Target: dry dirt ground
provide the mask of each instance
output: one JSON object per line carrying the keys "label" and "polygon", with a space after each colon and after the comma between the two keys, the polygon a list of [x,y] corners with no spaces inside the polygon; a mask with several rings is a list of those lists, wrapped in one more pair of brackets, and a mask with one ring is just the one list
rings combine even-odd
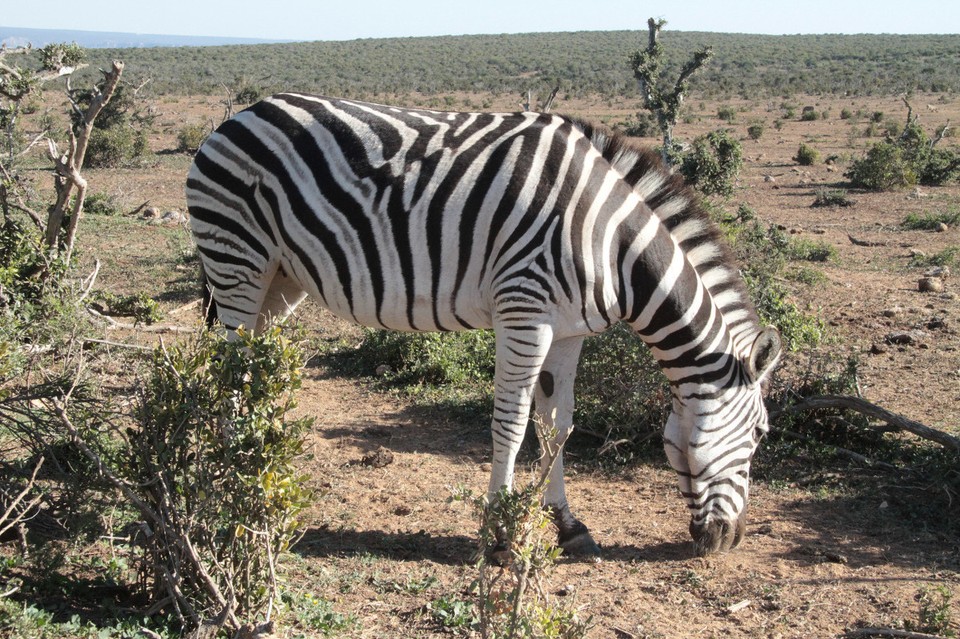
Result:
{"label": "dry dirt ground", "polygon": [[[601,564],[561,561],[549,577],[549,590],[594,619],[590,637],[835,637],[857,625],[898,626],[917,617],[919,589],[943,585],[953,594],[952,619],[960,621],[960,539],[901,520],[882,494],[852,497],[842,492],[810,491],[795,485],[754,484],[748,537],[734,552],[702,560],[691,556],[685,509],[666,464],[603,473],[579,462],[573,450],[568,482],[571,503],[604,549]],[[931,253],[960,244],[960,228],[936,232],[901,230],[900,223],[908,213],[931,213],[960,208],[960,186],[875,194],[850,193],[857,205],[842,209],[811,209],[817,186],[842,184],[843,167],[800,167],[791,159],[804,140],[826,155],[858,156],[870,141],[850,132],[867,127],[867,119],[839,120],[840,108],[883,113],[902,124],[906,110],[898,98],[808,98],[791,99],[791,103],[829,111],[828,119],[802,123],[796,118],[774,129],[782,100],[723,102],[741,110],[732,125],[716,120],[718,102],[688,102],[694,121],[677,127],[677,136],[688,139],[723,125],[734,129],[743,141],[746,162],[733,203],[747,202],[762,220],[781,224],[789,233],[835,245],[839,259],[819,267],[827,277],[818,285],[798,289],[796,301],[825,320],[830,336],[819,351],[859,356],[862,393],[868,399],[924,423],[960,434],[960,307],[956,279],[947,279],[944,293],[920,293],[916,287],[921,271],[907,267],[911,248]],[[312,366],[300,396],[300,413],[317,417],[304,463],[320,495],[290,560],[288,587],[332,600],[336,610],[356,618],[341,635],[355,637],[449,637],[424,605],[441,597],[468,600],[477,525],[472,511],[449,498],[459,484],[480,492],[486,485],[489,437],[482,426],[460,424],[402,398],[375,392],[364,383]],[[87,172],[93,189],[116,195],[129,210],[146,200],[162,208],[183,208],[182,180],[188,161],[165,155],[150,171]],[[214,98],[163,98],[156,150],[170,149],[177,128],[187,121],[218,120],[222,109]],[[960,99],[919,96],[912,101],[928,131],[948,120],[960,124]],[[558,103],[557,110],[615,122],[636,111],[634,100]],[[912,346],[884,346],[888,332],[918,328],[924,333]],[[361,457],[381,447],[393,452],[393,462],[379,469],[361,464]],[[349,329],[337,320],[319,315],[313,322],[330,334]],[[791,354],[783,366],[786,375],[808,367],[806,356]],[[753,119],[767,124],[761,141],[748,140],[745,130]],[[127,287],[127,274],[103,272],[103,286]],[[432,576],[438,583],[417,594],[413,585]],[[493,108],[514,109],[510,100],[500,100]],[[874,245],[856,246],[849,236]]]}

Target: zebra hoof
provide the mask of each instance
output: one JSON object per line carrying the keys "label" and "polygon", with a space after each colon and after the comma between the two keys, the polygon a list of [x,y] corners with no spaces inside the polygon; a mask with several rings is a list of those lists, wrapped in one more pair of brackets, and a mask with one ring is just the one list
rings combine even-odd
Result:
{"label": "zebra hoof", "polygon": [[588,531],[584,530],[568,538],[560,540],[558,545],[562,548],[564,555],[595,562],[599,562],[601,558],[601,551]]}

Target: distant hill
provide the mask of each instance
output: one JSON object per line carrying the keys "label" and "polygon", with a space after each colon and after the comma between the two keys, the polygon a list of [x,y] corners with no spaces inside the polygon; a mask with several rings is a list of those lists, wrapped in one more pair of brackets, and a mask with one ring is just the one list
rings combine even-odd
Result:
{"label": "distant hill", "polygon": [[[88,67],[76,75],[77,86],[99,80],[99,71],[116,58],[125,62],[125,77],[135,85],[150,78],[150,90],[158,93],[221,94],[225,85],[262,94],[283,90],[299,90],[375,100],[390,94],[417,92],[437,96],[437,106],[445,106],[443,92],[525,93],[529,89],[541,93],[560,85],[562,98],[569,95],[637,96],[637,84],[627,62],[631,53],[647,43],[647,31],[621,31],[476,35],[243,44],[225,44],[226,39],[60,31],[17,30],[17,38],[45,33],[52,41],[74,41],[87,48]],[[768,35],[667,31],[661,37],[666,53],[665,76],[675,79],[685,61],[700,47],[711,46],[715,55],[691,83],[691,90],[702,97],[787,97],[798,94],[895,95],[913,91],[949,94],[960,94],[960,34],[922,35]],[[112,37],[132,38],[126,44],[107,47]],[[0,39],[6,39],[9,29],[0,26]],[[35,54],[22,62],[39,65]]]}
{"label": "distant hill", "polygon": [[[563,95],[637,96],[637,87],[628,63],[631,52],[647,43],[646,31],[607,31],[601,32],[543,33],[371,39],[205,47],[99,49],[89,52],[88,80],[113,59],[123,59],[130,79],[150,78],[153,91],[180,93],[222,93],[223,83],[248,84],[264,93],[282,90],[300,90],[377,100],[381,94],[412,92],[435,94],[453,91],[507,93],[548,90],[559,85]],[[701,46],[713,46],[714,56],[692,83],[691,89],[701,95],[756,97],[826,93],[855,95],[878,94],[894,95],[911,91],[960,93],[960,35],[802,35],[786,36],[666,31],[661,39],[666,51],[665,73],[675,79],[685,61]]]}
{"label": "distant hill", "polygon": [[35,47],[41,47],[51,43],[62,42],[73,42],[85,48],[136,48],[157,47],[210,46],[288,42],[291,40],[269,40],[265,39],[167,35],[71,30],[40,29],[0,26],[0,44],[10,47],[20,47],[29,44]]}

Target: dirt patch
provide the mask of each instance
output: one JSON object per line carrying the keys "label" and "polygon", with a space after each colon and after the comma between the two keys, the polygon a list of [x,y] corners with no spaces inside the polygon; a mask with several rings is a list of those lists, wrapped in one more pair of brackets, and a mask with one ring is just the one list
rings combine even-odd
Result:
{"label": "dirt patch", "polygon": [[[595,620],[591,637],[833,637],[858,624],[902,626],[904,620],[917,620],[919,588],[944,585],[960,602],[960,540],[906,517],[880,493],[874,496],[840,490],[819,493],[794,486],[754,483],[748,536],[736,551],[710,559],[693,558],[684,505],[666,465],[640,466],[608,475],[580,462],[572,449],[568,477],[570,502],[603,547],[604,561],[598,564],[562,560],[550,578],[550,586]],[[747,161],[731,205],[747,203],[763,221],[779,224],[790,235],[828,243],[837,250],[837,261],[813,265],[826,276],[819,284],[797,287],[795,301],[825,321],[830,335],[817,353],[789,354],[780,378],[802,374],[816,354],[857,357],[864,397],[909,417],[960,435],[960,306],[956,278],[947,278],[942,292],[919,292],[922,269],[910,267],[911,251],[937,252],[960,243],[957,227],[935,232],[902,230],[901,223],[908,213],[925,214],[960,208],[960,186],[887,193],[854,193],[855,206],[838,209],[811,208],[817,188],[842,186],[843,165],[878,139],[861,137],[871,113],[903,114],[899,98],[798,98],[794,104],[830,112],[826,120],[774,122],[784,110],[780,102],[724,101],[738,111],[733,125],[716,120],[719,103],[690,103],[690,122],[677,127],[676,135],[684,140],[724,125],[742,138]],[[319,496],[289,563],[288,588],[332,600],[337,611],[356,617],[343,637],[450,636],[425,606],[438,598],[470,600],[477,522],[467,507],[451,498],[458,486],[484,491],[489,471],[489,435],[484,425],[459,423],[448,416],[312,367],[300,396],[299,413],[316,417],[304,463]],[[141,169],[86,172],[93,191],[116,197],[127,212],[147,201],[163,209],[184,209],[182,185],[190,157],[171,153],[180,123],[219,121],[223,108],[215,98],[170,98],[161,100],[161,130],[153,140],[156,163]],[[100,286],[117,291],[168,289],[190,276],[170,265],[168,279],[130,281],[146,250],[140,244],[181,246],[178,233],[154,230],[128,216],[123,225],[104,221],[90,228],[104,240],[98,254],[110,260],[100,274]],[[587,100],[558,105],[558,110],[617,123],[639,110],[636,102]],[[949,120],[960,121],[960,100],[952,99],[921,115],[927,131]],[[801,141],[840,162],[799,168],[792,159]],[[316,330],[332,336],[352,328],[307,307],[301,312]],[[890,343],[885,337],[896,330],[918,332],[910,343]],[[760,120],[767,126],[759,142],[747,139],[746,126]],[[188,296],[179,294],[160,299],[167,310],[186,303]],[[843,107],[866,115],[839,120]],[[510,99],[501,99],[492,108],[513,109]]]}

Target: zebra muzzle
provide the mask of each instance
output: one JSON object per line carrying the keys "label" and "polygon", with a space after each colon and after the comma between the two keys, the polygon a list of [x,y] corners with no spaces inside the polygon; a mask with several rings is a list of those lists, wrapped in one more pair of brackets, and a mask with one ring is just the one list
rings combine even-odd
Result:
{"label": "zebra muzzle", "polygon": [[690,533],[693,538],[695,554],[701,557],[718,552],[724,552],[738,545],[745,535],[746,515],[744,511],[735,522],[717,518],[709,518],[703,522],[690,521]]}

